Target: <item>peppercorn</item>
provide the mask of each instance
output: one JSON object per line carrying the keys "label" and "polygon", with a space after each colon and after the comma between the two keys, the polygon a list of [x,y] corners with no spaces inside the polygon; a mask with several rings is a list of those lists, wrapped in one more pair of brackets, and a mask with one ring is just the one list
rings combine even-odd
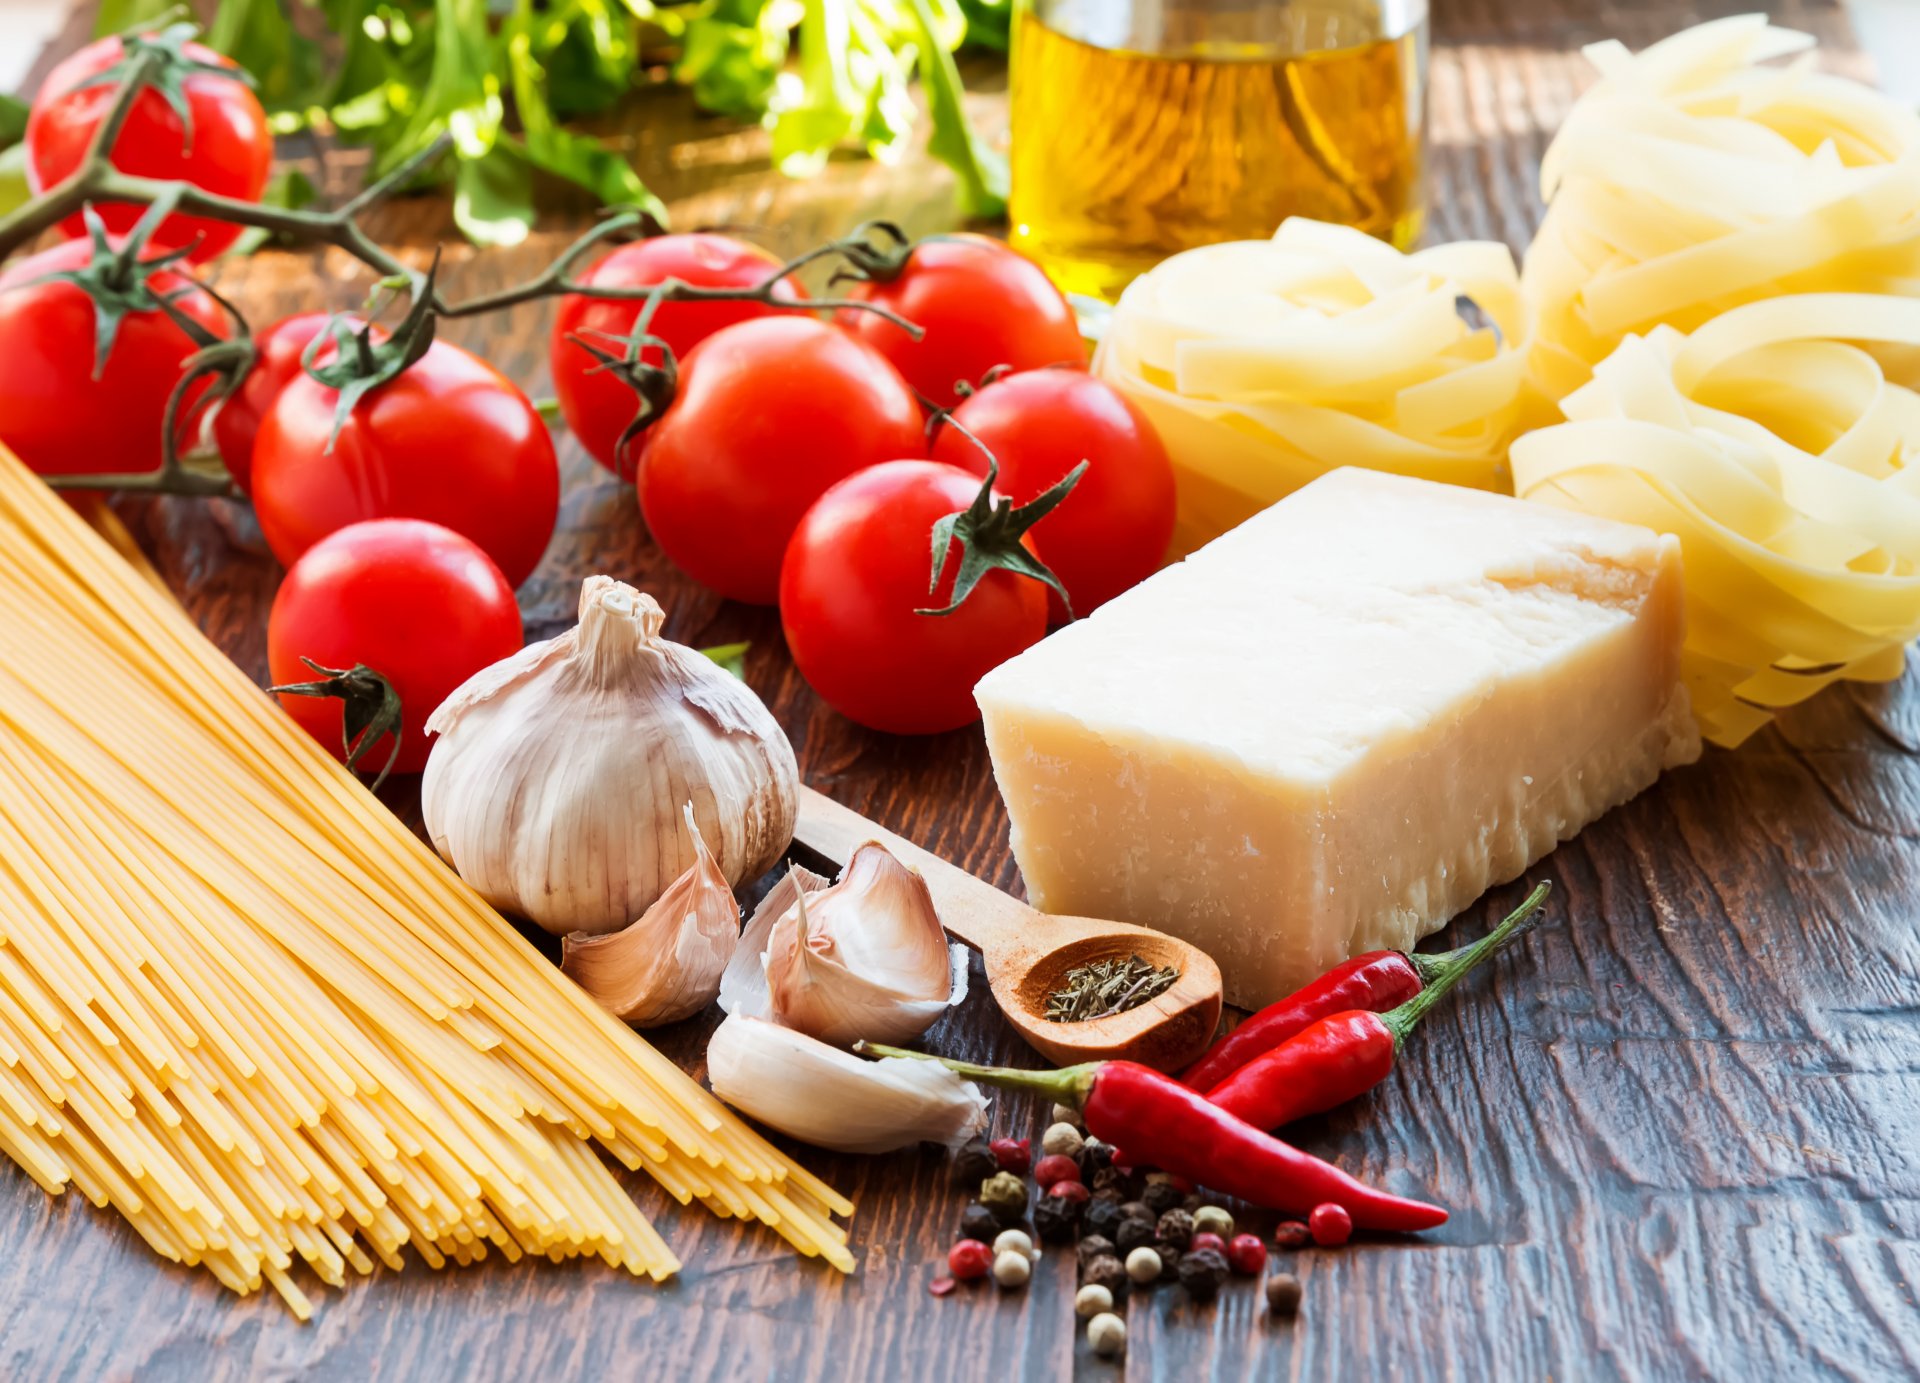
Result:
{"label": "peppercorn", "polygon": [[1294,1220],[1280,1222],[1274,1233],[1274,1240],[1277,1247],[1286,1250],[1297,1250],[1305,1247],[1312,1242],[1311,1230],[1305,1222]]}
{"label": "peppercorn", "polygon": [[1076,1257],[1079,1270],[1084,1275],[1091,1261],[1103,1255],[1114,1255],[1116,1247],[1110,1239],[1101,1234],[1086,1234],[1081,1237],[1076,1246]]}
{"label": "peppercorn", "polygon": [[1176,1208],[1163,1213],[1157,1223],[1157,1236],[1162,1243],[1183,1251],[1188,1248],[1194,1231],[1192,1216],[1182,1209]]}
{"label": "peppercorn", "polygon": [[[1114,1167],[1108,1166],[1096,1170],[1088,1183],[1096,1194],[1109,1196],[1119,1202],[1126,1202],[1128,1189],[1126,1175]],[[1087,1181],[1083,1164],[1083,1181]]]}
{"label": "peppercorn", "polygon": [[1070,1105],[1055,1103],[1051,1108],[1049,1121],[1050,1125],[1065,1123],[1077,1131],[1084,1132],[1084,1117],[1081,1111]]}
{"label": "peppercorn", "polygon": [[1350,1213],[1342,1206],[1332,1203],[1322,1203],[1312,1211],[1308,1222],[1311,1235],[1315,1243],[1322,1246],[1336,1246],[1346,1244],[1351,1237],[1353,1226]]}
{"label": "peppercorn", "polygon": [[1259,1236],[1251,1234],[1239,1234],[1228,1243],[1226,1254],[1229,1265],[1235,1273],[1246,1276],[1258,1276],[1264,1269],[1267,1258],[1267,1248]]}
{"label": "peppercorn", "polygon": [[962,1238],[990,1242],[997,1236],[1001,1229],[998,1219],[988,1207],[977,1202],[968,1205],[961,1215],[960,1234]]}
{"label": "peppercorn", "polygon": [[996,1284],[1005,1289],[1016,1289],[1026,1286],[1031,1277],[1032,1259],[1026,1252],[1008,1251],[995,1256],[992,1268]]}
{"label": "peppercorn", "polygon": [[989,1146],[1000,1170],[1022,1176],[1029,1171],[1031,1164],[1030,1139],[1001,1138],[992,1142]]}
{"label": "peppercorn", "polygon": [[1107,1288],[1093,1284],[1089,1284],[1080,1288],[1075,1299],[1075,1307],[1076,1315],[1084,1319],[1112,1310],[1114,1302],[1112,1294]]}
{"label": "peppercorn", "polygon": [[1123,1218],[1118,1204],[1111,1200],[1096,1195],[1084,1209],[1082,1217],[1083,1233],[1095,1235],[1112,1241]]}
{"label": "peppercorn", "polygon": [[1152,1220],[1156,1218],[1154,1214],[1144,1203],[1137,1200],[1131,1200],[1122,1203],[1120,1208],[1123,1218],[1135,1218]]}
{"label": "peppercorn", "polygon": [[1156,1239],[1156,1223],[1151,1217],[1123,1217],[1114,1238],[1120,1252],[1129,1255],[1138,1248],[1154,1246]]}
{"label": "peppercorn", "polygon": [[1158,1217],[1179,1206],[1183,1198],[1182,1193],[1177,1190],[1170,1177],[1163,1173],[1151,1173],[1147,1178],[1141,1199],[1154,1216]]}
{"label": "peppercorn", "polygon": [[1130,1282],[1123,1263],[1116,1255],[1101,1255],[1091,1260],[1086,1266],[1083,1276],[1086,1284],[1104,1286],[1116,1299],[1125,1292]]}
{"label": "peppercorn", "polygon": [[954,1179],[962,1185],[976,1185],[999,1170],[999,1165],[984,1137],[975,1137],[962,1146],[954,1155],[951,1166]]}
{"label": "peppercorn", "polygon": [[1036,1256],[1032,1238],[1023,1229],[1009,1228],[999,1233],[992,1241],[992,1249],[995,1257],[1008,1252],[1018,1252],[1031,1258]]}
{"label": "peppercorn", "polygon": [[1081,1204],[1066,1197],[1047,1195],[1040,1200],[1034,1215],[1037,1232],[1043,1241],[1051,1243],[1064,1243],[1072,1241],[1079,1227]]}
{"label": "peppercorn", "polygon": [[1084,1140],[1080,1129],[1071,1123],[1056,1122],[1046,1129],[1042,1137],[1042,1150],[1047,1154],[1076,1159],[1084,1146]]}
{"label": "peppercorn", "polygon": [[1196,1229],[1210,1232],[1218,1235],[1223,1242],[1232,1238],[1236,1232],[1233,1218],[1230,1213],[1218,1206],[1208,1205],[1194,1212],[1194,1220]]}
{"label": "peppercorn", "polygon": [[1204,1230],[1195,1230],[1191,1236],[1188,1247],[1189,1251],[1196,1251],[1206,1249],[1225,1254],[1226,1242],[1218,1234]]}
{"label": "peppercorn", "polygon": [[1126,1325],[1121,1317],[1111,1312],[1105,1312],[1092,1317],[1088,1324],[1087,1337],[1090,1345],[1096,1354],[1102,1357],[1115,1357],[1124,1350],[1126,1341]]}
{"label": "peppercorn", "polygon": [[1040,1159],[1033,1169],[1033,1179],[1043,1190],[1052,1188],[1056,1183],[1063,1181],[1080,1182],[1079,1166],[1072,1158],[1058,1154],[1050,1154]]}
{"label": "peppercorn", "polygon": [[1067,1199],[1083,1207],[1090,1203],[1091,1197],[1084,1185],[1075,1180],[1061,1180],[1053,1184],[1049,1189],[1049,1195]]}
{"label": "peppercorn", "polygon": [[1142,1246],[1129,1252],[1124,1265],[1128,1277],[1136,1285],[1149,1285],[1159,1280],[1163,1267],[1163,1260],[1154,1248]]}
{"label": "peppercorn", "polygon": [[1112,1169],[1114,1146],[1090,1136],[1084,1139],[1078,1157],[1082,1172],[1082,1179],[1091,1185],[1100,1172]]}
{"label": "peppercorn", "polygon": [[1198,1194],[1189,1194],[1182,1203],[1182,1208],[1186,1209],[1190,1214],[1197,1214],[1199,1210],[1203,1208],[1206,1203]]}
{"label": "peppercorn", "polygon": [[956,1280],[976,1280],[985,1276],[992,1266],[992,1253],[987,1245],[975,1239],[962,1239],[950,1249],[948,1257],[949,1270]]}
{"label": "peppercorn", "polygon": [[1003,1226],[1013,1225],[1025,1217],[1029,1193],[1026,1182],[1015,1174],[1003,1171],[988,1178],[982,1183],[979,1199]]}
{"label": "peppercorn", "polygon": [[1266,1292],[1270,1313],[1275,1317],[1290,1318],[1298,1314],[1302,1295],[1302,1285],[1298,1277],[1293,1274],[1283,1272],[1275,1274],[1266,1281]]}
{"label": "peppercorn", "polygon": [[1178,1273],[1180,1284],[1196,1302],[1212,1300],[1226,1279],[1229,1271],[1225,1257],[1217,1251],[1209,1248],[1195,1251],[1182,1256]]}

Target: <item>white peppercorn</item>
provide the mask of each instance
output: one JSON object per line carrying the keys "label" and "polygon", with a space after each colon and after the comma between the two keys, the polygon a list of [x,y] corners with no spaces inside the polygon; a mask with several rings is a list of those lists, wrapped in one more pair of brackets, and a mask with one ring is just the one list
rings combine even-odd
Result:
{"label": "white peppercorn", "polygon": [[1095,1353],[1103,1357],[1113,1357],[1124,1351],[1126,1340],[1126,1327],[1123,1318],[1111,1312],[1104,1312],[1093,1317],[1088,1323],[1087,1338]]}
{"label": "white peppercorn", "polygon": [[1075,1310],[1078,1317],[1087,1319],[1105,1312],[1111,1312],[1114,1302],[1113,1295],[1107,1287],[1096,1284],[1089,1284],[1080,1288],[1075,1299]]}
{"label": "white peppercorn", "polygon": [[1077,1159],[1084,1145],[1084,1139],[1079,1129],[1065,1122],[1056,1122],[1047,1128],[1042,1137],[1042,1151],[1048,1155],[1059,1155]]}
{"label": "white peppercorn", "polygon": [[992,1242],[992,1250],[996,1259],[1004,1253],[1015,1252],[1031,1259],[1037,1255],[1031,1238],[1023,1229],[1011,1228],[1000,1232]]}
{"label": "white peppercorn", "polygon": [[996,1283],[1004,1289],[1024,1288],[1030,1279],[1032,1270],[1032,1261],[1027,1253],[1011,1250],[996,1254],[992,1270]]}
{"label": "white peppercorn", "polygon": [[1133,1282],[1144,1285],[1155,1282],[1162,1273],[1163,1261],[1159,1253],[1151,1247],[1142,1246],[1132,1250],[1125,1261],[1126,1272]]}

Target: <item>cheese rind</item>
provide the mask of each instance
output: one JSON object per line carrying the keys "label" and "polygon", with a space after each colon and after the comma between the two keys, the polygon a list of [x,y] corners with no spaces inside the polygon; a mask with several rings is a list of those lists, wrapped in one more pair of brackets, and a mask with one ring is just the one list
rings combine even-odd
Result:
{"label": "cheese rind", "polygon": [[1350,469],[1331,473],[987,675],[976,689],[997,779],[1011,815],[1013,846],[1033,902],[1043,910],[1145,923],[1199,944],[1221,965],[1228,1002],[1252,1008],[1274,1000],[1353,953],[1410,945],[1674,765],[1697,758],[1700,744],[1678,676],[1682,615],[1678,543],[1644,529],[1425,481]]}

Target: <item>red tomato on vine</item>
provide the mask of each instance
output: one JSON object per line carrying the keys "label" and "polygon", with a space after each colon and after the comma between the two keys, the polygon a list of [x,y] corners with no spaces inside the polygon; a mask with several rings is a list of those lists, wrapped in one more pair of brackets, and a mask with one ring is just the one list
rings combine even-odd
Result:
{"label": "red tomato on vine", "polygon": [[[556,394],[566,423],[591,457],[623,479],[633,479],[635,445],[621,455],[620,438],[637,413],[636,394],[575,337],[617,354],[620,340],[630,334],[645,303],[640,299],[599,299],[571,293],[560,300],[550,343],[550,365]],[[655,237],[620,246],[581,277],[582,282],[600,289],[648,287],[670,278],[698,287],[745,288],[764,283],[782,262],[764,250],[731,236],[709,233],[683,233]],[[648,332],[664,341],[679,361],[714,332],[739,322],[782,312],[775,305],[749,300],[662,303],[650,320]],[[790,301],[808,296],[794,280],[782,279],[775,292]],[[660,350],[649,347],[640,357],[648,363],[661,364]]]}
{"label": "red tomato on vine", "polygon": [[839,326],[886,356],[921,396],[937,406],[950,407],[959,401],[955,383],[974,384],[999,365],[1018,371],[1053,365],[1085,366],[1086,350],[1072,308],[1040,267],[998,241],[969,233],[928,239],[906,249],[896,265],[883,253],[869,280],[847,287],[845,296],[883,306],[925,330],[919,341],[873,312],[846,309],[838,316]]}
{"label": "red tomato on vine", "polygon": [[[110,162],[124,173],[157,179],[184,180],[213,194],[257,202],[268,181],[274,146],[264,110],[234,62],[188,39],[192,26],[177,24],[158,34],[105,38],[75,53],[49,72],[31,106],[25,137],[26,169],[30,188],[37,194],[56,186],[79,168],[96,130],[114,103],[116,88],[129,63],[144,55],[151,68],[111,149]],[[242,227],[178,213],[163,220],[149,241],[156,248],[180,248],[200,241],[190,256],[195,262],[210,259],[231,245]],[[110,232],[125,233],[137,223],[145,208],[128,204],[105,204],[97,208]],[[60,225],[70,237],[85,233],[77,214]]]}
{"label": "red tomato on vine", "polygon": [[[219,306],[187,276],[170,269],[154,269],[102,239],[68,241],[9,266],[0,277],[0,441],[42,475],[151,471],[161,466],[167,404],[188,360],[203,344],[160,305],[167,298],[173,311],[210,337],[225,337],[228,327]],[[184,427],[209,381],[190,387],[176,420]],[[110,308],[107,340],[101,336],[103,300]]]}
{"label": "red tomato on vine", "polygon": [[732,599],[772,605],[778,596],[782,558],[790,536],[810,505],[838,480],[877,463],[925,454],[921,410],[907,386],[879,352],[831,326],[795,314],[751,320],[721,330],[693,350],[680,367],[676,398],[643,436],[637,494],[650,532],[668,557],[696,580]]}
{"label": "red tomato on vine", "polygon": [[[388,519],[349,525],[315,544],[288,572],[274,600],[268,623],[268,664],[275,686],[303,688],[280,694],[285,709],[322,745],[349,762],[348,724],[362,764],[377,769],[392,759],[391,771],[411,774],[423,770],[430,747],[424,728],[434,709],[472,674],[521,650],[524,632],[512,589],[494,563],[474,543],[439,525],[415,520]],[[401,732],[396,755],[384,716],[397,716]],[[354,673],[355,668],[370,669],[381,681]],[[385,699],[389,686],[397,702]]]}
{"label": "red tomato on vine", "polygon": [[[253,337],[257,358],[239,387],[223,399],[211,422],[212,435],[228,473],[243,493],[251,494],[252,452],[263,414],[284,387],[302,372],[302,357],[309,344],[326,329],[334,314],[319,311],[299,314],[278,321]],[[386,335],[375,328],[377,337]]]}

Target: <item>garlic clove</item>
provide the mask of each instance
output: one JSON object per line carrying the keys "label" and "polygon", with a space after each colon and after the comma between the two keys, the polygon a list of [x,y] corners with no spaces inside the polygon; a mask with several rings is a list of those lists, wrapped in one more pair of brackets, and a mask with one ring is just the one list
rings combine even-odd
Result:
{"label": "garlic clove", "polygon": [[799,1032],[739,1014],[728,1017],[713,1034],[707,1053],[709,1083],[717,1096],[730,1105],[778,1131],[815,1146],[844,1152],[882,1153],[930,1140],[955,1148],[987,1128],[987,1100],[980,1088],[937,1063],[897,1058],[866,1061]]}
{"label": "garlic clove", "polygon": [[697,859],[642,916],[621,931],[599,935],[573,934],[563,938],[562,970],[615,1016],[644,1029],[690,1017],[714,999],[739,941],[739,912],[734,896],[698,828],[691,804],[685,805],[684,819]]}
{"label": "garlic clove", "polygon": [[798,774],[791,746],[767,709],[749,688],[698,652],[662,638],[663,611],[649,596],[602,575],[583,582],[577,626],[474,675],[435,710],[426,727],[436,737],[421,786],[423,814],[435,848],[488,901],[556,933],[618,931],[643,913],[695,859],[679,824],[680,807],[691,800],[704,838],[729,885],[736,887],[771,868],[790,840],[798,803]]}
{"label": "garlic clove", "polygon": [[830,880],[792,863],[785,875],[770,889],[750,917],[721,982],[718,998],[722,1010],[730,1014],[761,1018],[770,1016],[771,1000],[765,973],[765,954],[772,927],[796,903],[802,893],[814,893],[830,887]]}
{"label": "garlic clove", "polygon": [[948,943],[925,881],[875,841],[856,850],[839,882],[811,896],[801,896],[776,919],[768,934],[765,969],[773,1020],[839,1046],[859,1040],[904,1041],[920,1035],[965,993],[965,951]]}

